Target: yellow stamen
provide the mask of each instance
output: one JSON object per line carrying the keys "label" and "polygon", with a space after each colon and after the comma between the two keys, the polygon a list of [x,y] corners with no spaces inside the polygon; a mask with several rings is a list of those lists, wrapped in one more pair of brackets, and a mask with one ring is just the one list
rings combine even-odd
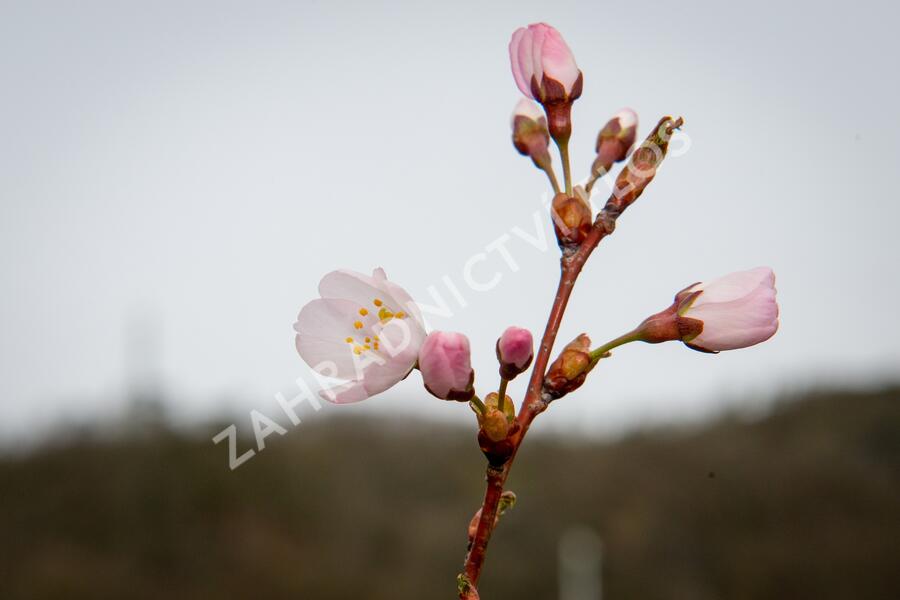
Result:
{"label": "yellow stamen", "polygon": [[381,299],[376,298],[375,300],[374,298],[373,304],[377,307],[381,307],[383,303]]}
{"label": "yellow stamen", "polygon": [[381,321],[385,321],[390,319],[394,317],[394,313],[387,309],[388,308],[383,307],[378,311],[378,316]]}
{"label": "yellow stamen", "polygon": [[357,321],[353,324],[356,329],[360,329],[363,327],[363,323],[361,321]]}
{"label": "yellow stamen", "polygon": [[362,347],[357,345],[353,348],[353,352],[357,355],[361,354],[362,350]]}
{"label": "yellow stamen", "polygon": [[344,340],[348,343],[352,343],[353,342],[353,338],[352,337],[348,337]]}
{"label": "yellow stamen", "polygon": [[364,344],[364,349],[367,350],[371,350],[371,346],[367,344],[365,346]]}
{"label": "yellow stamen", "polygon": [[359,310],[359,314],[362,316],[364,316],[368,315],[368,310],[365,308],[360,308]]}
{"label": "yellow stamen", "polygon": [[401,318],[399,319],[405,318],[406,314],[402,311],[398,311],[394,316],[397,318]]}
{"label": "yellow stamen", "polygon": [[371,339],[369,337],[365,337],[365,340],[363,340],[367,343],[371,342]]}

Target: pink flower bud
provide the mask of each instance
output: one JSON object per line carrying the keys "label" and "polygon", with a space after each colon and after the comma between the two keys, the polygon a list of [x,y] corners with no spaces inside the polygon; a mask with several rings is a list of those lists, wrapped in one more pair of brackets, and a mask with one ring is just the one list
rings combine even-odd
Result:
{"label": "pink flower bud", "polygon": [[678,312],[684,317],[701,321],[703,325],[701,332],[693,338],[684,340],[688,345],[697,349],[714,352],[749,347],[767,340],[777,332],[779,308],[776,301],[775,276],[769,267],[760,267],[746,271],[733,273],[705,283],[699,283],[685,290],[685,294],[698,295]]}
{"label": "pink flower bud", "polygon": [[634,145],[636,137],[638,118],[636,113],[628,108],[624,108],[608,121],[598,135],[595,148],[597,153],[597,157],[592,168],[593,173],[601,175],[609,171],[613,164],[624,160]]}
{"label": "pink flower bud", "polygon": [[514,32],[509,45],[509,49],[512,71],[517,85],[523,94],[540,102],[574,100],[581,94],[581,73],[576,64],[573,54],[559,32],[554,28],[544,23],[537,23],[518,29]]}
{"label": "pink flower bud", "polygon": [[513,145],[520,154],[531,157],[535,165],[539,168],[546,170],[550,168],[551,160],[548,148],[550,139],[546,119],[542,110],[533,102],[523,97],[517,105],[513,113],[511,125]]}
{"label": "pink flower bud", "polygon": [[678,293],[671,307],[646,319],[636,330],[641,340],[652,343],[674,340],[680,340],[693,349],[708,352],[716,352],[747,347],[760,343],[772,337],[778,328],[778,308],[775,297],[774,274],[769,267],[760,267],[751,270],[733,273],[708,282],[695,284]]}
{"label": "pink flower bud", "polygon": [[527,369],[533,359],[533,336],[527,329],[511,326],[505,330],[497,342],[496,347],[497,358],[500,363],[500,375],[507,379],[512,379]]}
{"label": "pink flower bud", "polygon": [[475,371],[471,368],[469,339],[464,335],[459,333],[437,331],[428,335],[419,352],[418,364],[422,374],[426,389],[435,396],[442,399],[465,401],[470,400],[474,394],[473,384]]}
{"label": "pink flower bud", "polygon": [[557,30],[543,22],[515,30],[509,45],[509,49],[512,71],[517,85],[523,94],[541,103],[546,111],[550,136],[558,143],[567,143],[571,133],[571,105],[582,93],[583,77],[575,62],[574,56]]}

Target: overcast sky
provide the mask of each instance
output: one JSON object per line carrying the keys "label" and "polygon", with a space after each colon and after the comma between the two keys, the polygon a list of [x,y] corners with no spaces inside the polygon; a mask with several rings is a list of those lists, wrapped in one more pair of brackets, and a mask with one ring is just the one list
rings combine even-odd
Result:
{"label": "overcast sky", "polygon": [[[556,282],[556,248],[541,252],[514,233],[514,228],[536,235],[534,218],[552,236],[542,209],[546,179],[509,144],[509,114],[519,95],[509,71],[506,44],[515,27],[543,19],[563,32],[585,76],[584,94],[574,109],[573,166],[579,179],[586,174],[597,129],[619,108],[630,105],[641,115],[641,137],[663,113],[684,115],[687,139],[593,257],[581,279],[559,337],[563,342],[586,330],[598,343],[616,336],[669,303],[674,292],[697,280],[765,264],[775,268],[783,320],[773,341],[747,350],[707,356],[673,344],[623,347],[593,373],[585,387],[540,417],[547,428],[576,426],[584,432],[609,431],[653,421],[688,418],[734,405],[748,409],[775,390],[821,382],[861,384],[897,375],[900,353],[896,174],[900,165],[897,12],[892,3],[752,2],[739,9],[733,3],[605,2],[404,2],[4,2],[0,2],[0,263],[4,333],[0,339],[0,433],[18,438],[63,419],[89,418],[121,412],[128,383],[161,377],[175,412],[189,419],[271,406],[274,392],[292,393],[294,380],[309,373],[293,349],[292,323],[324,273],[339,267],[368,271],[377,266],[426,303],[432,284],[449,300],[445,275],[461,289],[466,305],[430,325],[469,334],[482,394],[495,385],[494,339],[510,323],[541,331]],[[443,418],[470,418],[466,407],[429,398],[415,375],[379,398],[358,406],[327,407],[327,412],[411,411]],[[513,273],[495,250],[477,270],[484,279],[499,271],[503,280],[489,293],[468,290],[461,275],[466,260],[503,236],[520,269]]]}

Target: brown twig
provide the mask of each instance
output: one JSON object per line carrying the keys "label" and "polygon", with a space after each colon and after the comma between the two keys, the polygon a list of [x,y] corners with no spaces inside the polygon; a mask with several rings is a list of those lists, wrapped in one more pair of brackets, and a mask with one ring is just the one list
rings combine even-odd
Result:
{"label": "brown twig", "polygon": [[515,457],[528,430],[535,417],[546,409],[551,398],[544,393],[543,386],[550,357],[569,299],[585,263],[602,239],[614,231],[616,221],[623,211],[639,196],[655,175],[656,168],[665,156],[669,137],[674,129],[681,126],[683,120],[664,117],[645,142],[660,150],[648,161],[652,164],[636,164],[634,155],[617,180],[617,186],[604,208],[600,211],[589,233],[575,251],[563,253],[558,287],[534,362],[526,394],[517,419],[518,428],[511,436],[512,449],[507,460],[499,467],[489,465],[487,469],[487,487],[477,528],[470,542],[463,575],[466,585],[460,587],[460,600],[479,600],[477,586],[484,562],[488,543],[497,521],[497,513],[501,496]]}

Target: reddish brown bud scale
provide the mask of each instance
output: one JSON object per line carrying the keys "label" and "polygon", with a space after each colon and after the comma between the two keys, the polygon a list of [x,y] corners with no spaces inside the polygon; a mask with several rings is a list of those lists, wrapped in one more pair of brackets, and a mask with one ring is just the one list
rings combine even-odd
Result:
{"label": "reddish brown bud scale", "polygon": [[624,109],[608,121],[598,134],[595,149],[597,156],[592,166],[592,175],[601,176],[610,170],[613,164],[625,160],[635,142],[637,130],[637,115],[631,109]]}
{"label": "reddish brown bud scale", "polygon": [[513,441],[515,434],[520,430],[520,425],[515,421],[509,425],[509,429],[506,437],[498,441],[491,439],[483,428],[480,428],[477,437],[480,448],[491,466],[495,468],[500,468],[511,458],[515,450],[515,445]]}
{"label": "reddish brown bud scale", "polygon": [[537,120],[518,114],[513,117],[512,130],[512,137],[513,145],[520,154],[530,157],[537,167],[546,170],[550,168],[551,162],[551,157],[548,150],[550,137],[548,132],[546,120],[543,116]]}
{"label": "reddish brown bud scale", "polygon": [[555,361],[551,364],[544,379],[543,388],[545,392],[549,394],[552,399],[557,399],[579,388],[584,382],[587,375],[593,367],[595,363],[590,354],[590,338],[585,334],[581,334],[566,346]]}
{"label": "reddish brown bud scale", "polygon": [[571,135],[571,111],[573,103],[581,95],[583,86],[583,75],[579,73],[570,93],[566,93],[565,87],[559,82],[544,75],[540,87],[533,77],[532,82],[532,92],[535,93],[535,97],[544,107],[547,117],[547,123],[550,136],[559,144],[567,143]]}
{"label": "reddish brown bud scale", "polygon": [[[510,423],[515,417],[515,406],[509,395],[505,395],[503,411]],[[484,403],[487,408],[499,409],[499,396],[497,392],[491,392],[484,398]]]}
{"label": "reddish brown bud scale", "polygon": [[510,428],[510,421],[506,415],[495,407],[487,407],[485,412],[481,419],[481,430],[488,439],[493,442],[499,442],[507,438]]}
{"label": "reddish brown bud scale", "polygon": [[571,197],[561,193],[555,196],[552,203],[551,214],[558,242],[561,248],[574,248],[580,245],[591,231],[593,218],[592,211],[587,201],[579,195]]}
{"label": "reddish brown bud scale", "polygon": [[659,166],[665,158],[669,142],[674,131],[682,125],[683,121],[680,117],[677,119],[667,116],[662,118],[656,127],[637,150],[633,152],[628,164],[617,177],[613,192],[604,209],[606,213],[619,214],[640,197],[646,187],[653,179]]}

